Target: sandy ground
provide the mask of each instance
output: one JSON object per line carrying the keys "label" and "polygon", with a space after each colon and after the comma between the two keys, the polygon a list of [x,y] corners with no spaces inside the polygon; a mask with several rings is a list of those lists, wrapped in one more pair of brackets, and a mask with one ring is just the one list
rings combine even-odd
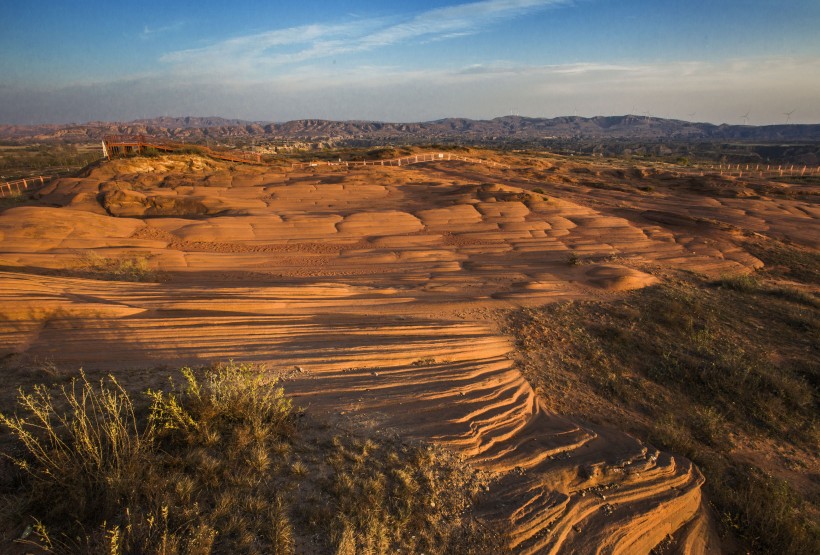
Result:
{"label": "sandy ground", "polygon": [[[596,188],[576,166],[542,164],[543,173],[442,162],[402,168],[321,168],[275,173],[180,156],[154,160],[122,160],[101,166],[82,178],[57,180],[37,194],[37,202],[0,212],[0,356],[10,365],[45,359],[63,367],[122,371],[233,360],[259,363],[286,376],[286,388],[307,409],[357,429],[389,431],[446,445],[498,477],[481,505],[485,514],[511,528],[511,548],[520,553],[644,553],[672,534],[683,553],[711,552],[717,548],[701,504],[702,475],[688,460],[658,451],[616,430],[588,428],[549,411],[511,361],[512,342],[498,331],[494,315],[497,309],[608,295],[654,283],[665,270],[685,270],[715,276],[747,272],[762,264],[739,247],[738,231],[767,230],[817,247],[817,211],[800,201],[705,197],[685,188],[651,194]],[[89,252],[97,259],[142,259],[155,272],[160,282],[105,281],[88,272]],[[642,175],[610,176],[612,183],[665,178]]]}

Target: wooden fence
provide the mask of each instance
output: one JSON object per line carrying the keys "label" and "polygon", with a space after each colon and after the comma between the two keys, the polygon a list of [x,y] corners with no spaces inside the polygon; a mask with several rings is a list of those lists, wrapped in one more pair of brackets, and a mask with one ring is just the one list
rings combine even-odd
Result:
{"label": "wooden fence", "polygon": [[460,161],[470,163],[481,164],[499,168],[509,168],[509,166],[495,162],[495,161],[466,157],[450,153],[426,153],[390,159],[363,161],[320,161],[300,163],[295,163],[290,166],[294,169],[300,169],[321,166],[392,166],[399,167],[419,163],[439,161]]}
{"label": "wooden fence", "polygon": [[700,171],[707,171],[710,173],[717,173],[723,176],[728,176],[754,178],[755,177],[764,178],[816,176],[820,175],[820,166],[795,165],[791,164],[783,165],[761,164],[721,164],[709,166],[700,167]]}
{"label": "wooden fence", "polygon": [[52,180],[52,177],[46,176],[37,176],[8,182],[0,183],[0,197],[8,197],[21,194],[25,191],[32,187],[44,185],[46,181]]}

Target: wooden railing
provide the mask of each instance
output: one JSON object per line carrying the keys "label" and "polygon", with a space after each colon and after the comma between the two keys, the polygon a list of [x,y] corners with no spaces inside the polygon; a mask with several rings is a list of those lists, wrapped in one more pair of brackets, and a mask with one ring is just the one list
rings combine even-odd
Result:
{"label": "wooden railing", "polygon": [[783,177],[790,177],[820,175],[820,166],[814,167],[813,166],[789,164],[783,165],[761,164],[718,164],[720,165],[703,166],[699,168],[702,171],[707,171],[710,173],[717,173],[723,176],[770,178]]}
{"label": "wooden railing", "polygon": [[49,176],[37,176],[8,182],[0,183],[0,197],[8,197],[21,194],[25,191],[32,187],[45,185],[44,184],[53,178]]}
{"label": "wooden railing", "polygon": [[505,168],[509,168],[509,166],[493,161],[462,156],[450,153],[426,153],[390,159],[362,161],[318,161],[292,164],[292,169],[300,169],[321,166],[394,166],[399,167],[419,163],[439,161],[459,161],[471,163],[487,165],[492,167]]}

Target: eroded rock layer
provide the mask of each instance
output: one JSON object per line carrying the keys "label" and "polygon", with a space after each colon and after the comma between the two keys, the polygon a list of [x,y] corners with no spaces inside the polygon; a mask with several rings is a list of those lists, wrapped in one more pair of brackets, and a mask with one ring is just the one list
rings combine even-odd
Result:
{"label": "eroded rock layer", "polygon": [[511,361],[512,346],[491,318],[493,309],[609,294],[656,283],[655,268],[683,269],[716,275],[744,272],[761,264],[724,235],[698,234],[689,221],[640,204],[631,212],[602,211],[576,194],[564,198],[518,187],[514,171],[484,169],[481,181],[442,166],[269,173],[257,168],[234,172],[215,163],[174,157],[146,169],[129,160],[106,165],[84,178],[58,180],[40,192],[38,202],[0,213],[0,354],[9,360],[46,359],[65,367],[125,371],[163,365],[205,364],[229,359],[260,363],[281,374],[301,405],[341,425],[440,442],[497,477],[479,504],[484,515],[509,529],[511,550],[523,553],[645,553],[671,534],[688,553],[713,550],[701,502],[702,475],[687,459],[658,451],[619,431],[585,426],[551,412]]}

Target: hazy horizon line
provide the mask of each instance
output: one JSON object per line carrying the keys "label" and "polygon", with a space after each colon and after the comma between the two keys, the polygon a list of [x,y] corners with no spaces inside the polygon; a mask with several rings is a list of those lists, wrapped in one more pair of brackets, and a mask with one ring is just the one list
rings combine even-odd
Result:
{"label": "hazy horizon line", "polygon": [[17,127],[57,126],[59,127],[86,126],[97,124],[130,124],[162,119],[219,119],[231,122],[266,125],[279,125],[293,122],[308,121],[318,121],[340,123],[414,124],[423,124],[449,120],[466,120],[478,122],[487,122],[507,118],[515,118],[537,120],[551,120],[565,118],[577,118],[587,120],[603,118],[620,118],[633,117],[639,119],[646,119],[670,121],[677,121],[695,124],[705,124],[717,126],[746,127],[801,126],[820,125],[820,122],[810,123],[803,122],[799,123],[785,122],[781,123],[743,124],[692,119],[684,119],[659,115],[630,113],[605,115],[601,114],[590,116],[571,114],[548,116],[510,114],[481,118],[458,116],[448,116],[432,119],[398,120],[356,118],[335,119],[323,117],[305,117],[282,120],[256,120],[218,115],[166,115],[148,116],[125,120],[110,120],[95,119],[77,122],[67,122],[15,123],[0,122],[2,126]]}

